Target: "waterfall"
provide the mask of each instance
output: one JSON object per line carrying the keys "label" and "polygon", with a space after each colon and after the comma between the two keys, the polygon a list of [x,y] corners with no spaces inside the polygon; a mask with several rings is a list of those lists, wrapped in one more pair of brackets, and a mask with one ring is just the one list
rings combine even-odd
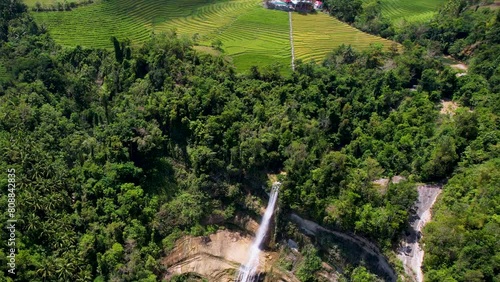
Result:
{"label": "waterfall", "polygon": [[271,189],[269,201],[265,212],[260,225],[255,239],[250,249],[250,253],[246,264],[241,266],[236,281],[243,282],[253,282],[259,277],[256,277],[257,273],[257,269],[259,265],[259,259],[260,247],[267,233],[272,215],[273,215],[274,211],[275,204],[277,200],[279,189],[282,183],[278,182],[274,182]]}

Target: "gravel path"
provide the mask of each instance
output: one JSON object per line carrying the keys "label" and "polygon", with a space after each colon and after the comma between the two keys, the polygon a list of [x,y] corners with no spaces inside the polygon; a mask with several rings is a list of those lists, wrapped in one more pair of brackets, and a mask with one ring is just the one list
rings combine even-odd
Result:
{"label": "gravel path", "polygon": [[292,17],[292,12],[290,11],[288,12],[289,20],[289,33],[291,48],[292,67],[292,70],[295,71],[295,63],[294,65],[295,60],[294,51],[293,34]]}

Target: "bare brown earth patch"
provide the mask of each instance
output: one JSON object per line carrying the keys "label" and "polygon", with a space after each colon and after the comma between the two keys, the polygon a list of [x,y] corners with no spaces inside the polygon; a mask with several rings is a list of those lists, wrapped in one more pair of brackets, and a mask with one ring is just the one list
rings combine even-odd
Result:
{"label": "bare brown earth patch", "polygon": [[[455,76],[461,76],[466,75],[468,70],[468,66],[463,62],[457,60],[450,56],[445,56],[444,58],[445,64],[449,65],[452,68],[459,71],[459,73]],[[466,50],[472,49],[478,47],[476,46],[471,46]]]}
{"label": "bare brown earth patch", "polygon": [[[371,182],[376,185],[380,194],[385,194],[387,190],[389,182],[389,179],[387,178],[382,178],[378,179]],[[397,175],[395,176],[393,176],[390,180],[390,182],[396,184],[402,181],[403,180],[405,180],[405,177]]]}
{"label": "bare brown earth patch", "polygon": [[449,66],[451,67],[458,70],[466,71],[468,70],[468,66],[462,63],[458,63],[460,64],[454,64]]}
{"label": "bare brown earth patch", "polygon": [[459,106],[456,102],[450,101],[441,100],[441,108],[440,113],[442,114],[449,115],[453,115]]}

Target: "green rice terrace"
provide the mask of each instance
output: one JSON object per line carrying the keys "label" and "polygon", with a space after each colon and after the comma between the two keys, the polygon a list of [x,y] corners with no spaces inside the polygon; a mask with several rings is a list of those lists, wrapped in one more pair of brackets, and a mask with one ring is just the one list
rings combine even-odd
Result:
{"label": "green rice terrace", "polygon": [[[37,12],[33,13],[36,20],[47,27],[54,39],[63,46],[73,46],[80,45],[85,47],[112,48],[110,37],[114,36],[121,40],[128,38],[135,45],[139,45],[146,41],[152,33],[174,30],[181,36],[196,38],[200,46],[199,50],[209,51],[213,41],[220,40],[224,55],[228,55],[238,69],[246,70],[253,65],[262,66],[277,62],[288,68],[291,62],[291,48],[289,38],[288,13],[281,11],[264,9],[261,0],[187,0],[183,1],[161,0],[106,0],[79,7],[71,11],[59,12]],[[357,48],[366,48],[372,43],[381,43],[388,47],[392,42],[359,31],[323,13],[304,15],[292,13],[296,58],[305,60],[314,59],[319,61],[335,47],[341,44],[351,44]],[[51,4],[46,0],[44,4]]]}
{"label": "green rice terrace", "polygon": [[421,22],[429,20],[438,12],[439,6],[445,2],[445,0],[417,0],[419,1],[411,0],[381,0],[382,6],[382,14],[386,17],[390,19],[393,23],[398,24],[404,20],[408,22]]}
{"label": "green rice terrace", "polygon": [[333,17],[323,13],[313,14],[302,14],[294,13],[292,19],[295,54],[295,59],[301,59],[305,61],[314,60],[319,62],[334,48],[342,44],[351,45],[355,48],[361,50],[368,48],[372,44],[381,44],[387,48],[395,42],[365,33],[342,22]]}

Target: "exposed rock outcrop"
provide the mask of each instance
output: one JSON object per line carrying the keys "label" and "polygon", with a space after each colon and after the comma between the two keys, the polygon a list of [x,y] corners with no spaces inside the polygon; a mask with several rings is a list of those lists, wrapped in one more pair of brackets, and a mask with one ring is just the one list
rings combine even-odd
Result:
{"label": "exposed rock outcrop", "polygon": [[[197,273],[212,282],[225,282],[234,281],[241,264],[245,263],[253,238],[247,235],[237,232],[226,230],[220,230],[214,234],[204,237],[185,236],[176,242],[175,247],[163,261],[163,265],[167,267],[167,272],[163,278],[168,279],[177,274],[192,273]],[[283,272],[277,269],[272,267],[278,258],[277,252],[268,252],[264,251],[260,253],[259,259],[262,267],[260,271],[264,273],[273,273],[273,277],[279,277],[279,280],[272,281],[299,282],[292,274]]]}
{"label": "exposed rock outcrop", "polygon": [[357,248],[357,252],[360,258],[363,257],[372,258],[369,260],[374,260],[377,267],[383,275],[386,281],[396,281],[397,279],[396,273],[389,263],[387,259],[373,243],[366,239],[356,235],[338,231],[327,229],[312,221],[302,218],[296,214],[291,214],[290,220],[299,226],[304,233],[311,236],[322,236],[322,234],[334,237],[337,241],[346,243],[348,242]]}
{"label": "exposed rock outcrop", "polygon": [[418,200],[415,205],[417,209],[416,213],[411,221],[411,228],[402,242],[398,252],[398,257],[403,263],[405,271],[414,281],[421,282],[423,281],[423,274],[421,268],[423,261],[424,253],[419,244],[421,237],[421,231],[427,222],[429,222],[431,218],[431,209],[441,191],[441,185],[420,185],[418,188]]}

